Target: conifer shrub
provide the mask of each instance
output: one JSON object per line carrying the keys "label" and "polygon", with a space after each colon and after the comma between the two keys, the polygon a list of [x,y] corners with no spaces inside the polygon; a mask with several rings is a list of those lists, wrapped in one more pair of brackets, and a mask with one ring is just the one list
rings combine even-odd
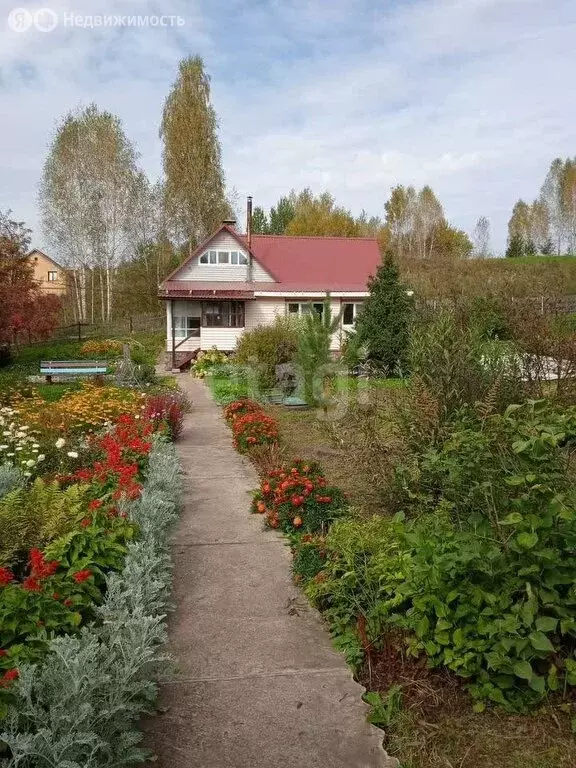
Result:
{"label": "conifer shrub", "polygon": [[390,252],[387,252],[383,263],[379,266],[375,276],[370,278],[368,285],[369,295],[364,301],[357,323],[358,343],[366,346],[369,360],[381,367],[386,376],[406,375],[409,367],[408,352],[411,322],[413,313],[413,300],[408,288],[399,280],[399,272]]}

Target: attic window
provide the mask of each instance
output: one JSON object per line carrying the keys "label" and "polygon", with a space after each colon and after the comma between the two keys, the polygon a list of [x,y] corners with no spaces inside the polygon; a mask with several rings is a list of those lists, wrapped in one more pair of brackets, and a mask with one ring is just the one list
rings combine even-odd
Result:
{"label": "attic window", "polygon": [[245,265],[248,263],[247,258],[241,251],[219,251],[211,250],[205,252],[199,259],[199,264],[208,264],[212,265],[216,264],[221,265]]}

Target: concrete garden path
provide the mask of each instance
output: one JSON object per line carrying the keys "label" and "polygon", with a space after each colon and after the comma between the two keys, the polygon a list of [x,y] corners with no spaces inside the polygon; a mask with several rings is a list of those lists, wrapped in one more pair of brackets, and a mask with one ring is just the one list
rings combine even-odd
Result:
{"label": "concrete garden path", "polygon": [[249,514],[250,492],[257,484],[257,476],[250,463],[233,450],[230,432],[204,384],[184,374],[178,381],[193,403],[193,411],[186,419],[186,430],[177,445],[185,476],[184,508],[173,546],[175,611],[169,622],[170,650],[177,661],[177,674],[161,687],[160,714],[146,722],[146,743],[159,757],[160,768],[390,768],[399,765],[382,750],[382,732],[366,723],[367,706],[361,700],[363,690],[354,680],[342,656],[332,649],[329,636],[320,620],[291,581],[289,552],[279,534],[263,531],[261,518]]}

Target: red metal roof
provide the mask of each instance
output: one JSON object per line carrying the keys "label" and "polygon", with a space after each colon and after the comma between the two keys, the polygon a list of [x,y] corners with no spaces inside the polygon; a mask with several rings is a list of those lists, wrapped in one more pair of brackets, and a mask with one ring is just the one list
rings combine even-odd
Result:
{"label": "red metal roof", "polygon": [[270,235],[252,235],[250,250],[255,260],[269,272],[275,283],[221,282],[188,281],[173,279],[183,267],[199,255],[219,232],[224,230],[233,235],[236,240],[248,250],[247,239],[229,226],[224,225],[200,245],[161,285],[161,296],[177,295],[172,291],[182,291],[181,297],[192,295],[190,291],[215,291],[221,295],[225,291],[248,291],[271,290],[279,292],[310,291],[352,291],[363,292],[367,290],[368,277],[375,274],[381,258],[377,240],[372,238],[321,237]]}
{"label": "red metal roof", "polygon": [[375,273],[381,259],[377,240],[372,238],[320,237],[300,237],[269,235],[252,235],[251,250],[256,260],[287,290],[315,290],[366,291],[368,278]]}

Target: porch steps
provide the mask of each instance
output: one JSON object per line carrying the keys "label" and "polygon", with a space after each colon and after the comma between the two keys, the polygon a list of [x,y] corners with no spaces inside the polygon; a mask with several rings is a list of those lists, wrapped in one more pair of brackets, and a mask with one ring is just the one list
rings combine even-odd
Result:
{"label": "porch steps", "polygon": [[197,356],[200,351],[200,348],[193,351],[188,353],[177,362],[176,367],[172,368],[172,373],[180,373],[189,368],[192,361],[196,359]]}

